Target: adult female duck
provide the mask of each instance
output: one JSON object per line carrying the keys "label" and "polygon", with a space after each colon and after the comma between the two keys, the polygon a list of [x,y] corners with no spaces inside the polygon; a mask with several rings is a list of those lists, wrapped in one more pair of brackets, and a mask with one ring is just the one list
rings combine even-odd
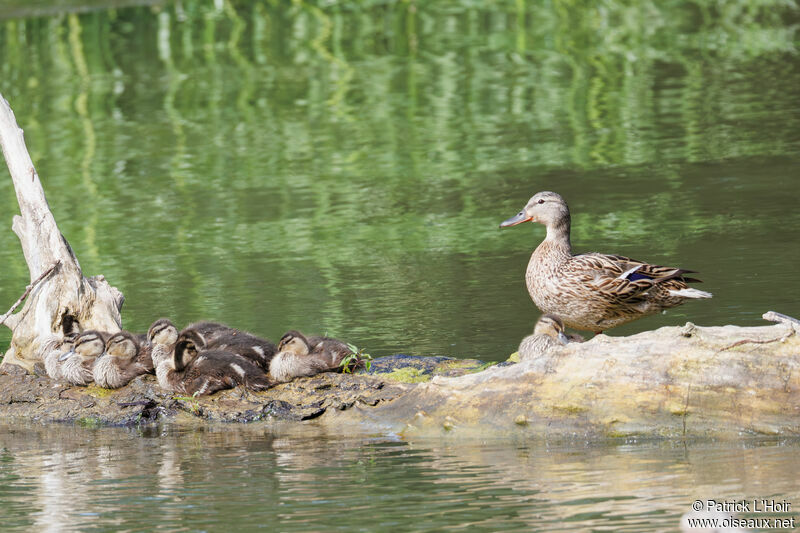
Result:
{"label": "adult female duck", "polygon": [[687,299],[711,298],[713,294],[688,287],[688,283],[701,281],[684,275],[695,271],[655,265],[617,255],[590,253],[572,256],[570,239],[570,212],[562,196],[545,190],[534,195],[520,213],[502,223],[500,227],[507,227],[530,221],[545,224],[547,233],[545,238],[532,254],[526,272],[526,284],[532,299],[542,312],[559,316],[568,327],[600,333],[606,330],[681,304]]}

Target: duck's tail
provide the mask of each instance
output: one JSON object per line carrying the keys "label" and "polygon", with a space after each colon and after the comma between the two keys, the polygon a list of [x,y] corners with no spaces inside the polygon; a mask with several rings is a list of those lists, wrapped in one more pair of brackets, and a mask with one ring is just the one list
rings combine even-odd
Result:
{"label": "duck's tail", "polygon": [[713,297],[712,293],[707,292],[692,288],[687,288],[683,289],[675,290],[670,290],[669,293],[673,296],[681,297],[686,298],[711,298]]}

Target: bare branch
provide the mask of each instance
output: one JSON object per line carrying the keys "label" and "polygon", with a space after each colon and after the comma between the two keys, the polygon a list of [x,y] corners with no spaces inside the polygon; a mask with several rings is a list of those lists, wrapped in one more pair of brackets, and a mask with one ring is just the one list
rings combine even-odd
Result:
{"label": "bare branch", "polygon": [[767,321],[800,325],[800,320],[797,319],[784,314],[773,311],[768,311],[762,315],[762,318]]}
{"label": "bare branch", "polygon": [[61,265],[61,261],[58,261],[45,271],[29,284],[22,295],[0,319],[0,325],[4,324],[16,309],[27,297],[35,286]]}

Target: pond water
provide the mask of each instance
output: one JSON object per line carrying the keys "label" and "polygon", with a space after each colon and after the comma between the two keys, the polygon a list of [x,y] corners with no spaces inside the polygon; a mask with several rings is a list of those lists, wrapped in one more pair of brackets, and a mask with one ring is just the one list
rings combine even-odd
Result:
{"label": "pond water", "polygon": [[[57,222],[89,275],[103,274],[125,294],[124,325],[138,332],[163,315],[182,325],[198,319],[217,319],[274,339],[290,328],[342,337],[375,356],[402,353],[504,360],[539,316],[523,285],[527,257],[545,233],[541,226],[497,227],[540,189],[564,194],[573,212],[573,243],[577,251],[603,251],[696,270],[713,297],[611,331],[612,336],[683,323],[756,325],[767,309],[800,317],[800,236],[800,70],[797,5],[779,0],[604,2],[597,8],[571,0],[549,2],[395,1],[328,2],[100,0],[9,0],[0,4],[0,91],[16,112]],[[1,433],[4,527],[44,529],[65,520],[81,529],[214,529],[234,515],[252,526],[280,523],[282,529],[436,530],[446,528],[663,531],[673,528],[693,497],[797,497],[797,444],[634,445],[549,447],[530,443],[412,443],[386,438],[344,440],[317,434],[311,425],[306,436],[240,429],[156,433],[63,427],[5,430]],[[29,277],[10,218],[18,210],[11,180],[0,179],[4,231],[0,231],[0,299],[4,311],[21,293]],[[393,510],[377,513],[374,502]],[[10,335],[1,331],[0,350]]]}
{"label": "pond water", "polygon": [[[344,438],[326,435],[311,423],[302,433],[295,428],[213,427],[203,430],[136,430],[69,427],[0,427],[0,491],[4,531],[142,531],[149,530],[190,531],[251,530],[262,528],[273,531],[500,531],[677,531],[680,518],[695,499],[740,500],[767,499],[800,505],[800,455],[797,442],[774,441],[722,446],[708,443],[550,444],[443,440],[410,442],[384,437]],[[760,514],[772,518],[799,518],[795,508],[786,512]]]}
{"label": "pond water", "polygon": [[[781,2],[726,2],[724,6],[687,2],[646,2],[634,10],[612,1],[598,11],[564,1],[545,6],[527,2],[470,3],[361,2],[342,6],[258,1],[92,2],[11,2],[0,8],[0,64],[3,94],[14,108],[57,221],[88,274],[103,274],[125,294],[124,325],[140,332],[161,315],[183,324],[200,319],[220,320],[274,339],[291,328],[343,337],[376,356],[399,352],[504,360],[539,316],[522,282],[528,256],[544,235],[543,227],[530,225],[500,230],[497,224],[517,212],[540,189],[564,194],[573,212],[573,244],[578,251],[604,251],[697,270],[714,297],[611,331],[618,335],[682,323],[754,325],[768,309],[800,315],[800,289],[795,273],[799,261],[800,64],[796,50],[798,10]],[[0,230],[0,301],[12,304],[23,290],[28,276],[16,236]],[[17,206],[9,178],[0,180],[7,225]]]}

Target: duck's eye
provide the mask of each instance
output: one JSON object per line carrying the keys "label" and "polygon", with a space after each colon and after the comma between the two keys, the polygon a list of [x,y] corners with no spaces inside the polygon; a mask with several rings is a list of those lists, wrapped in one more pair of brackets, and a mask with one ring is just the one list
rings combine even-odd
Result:
{"label": "duck's eye", "polygon": [[540,204],[542,204],[546,201],[542,199],[539,199],[537,203]]}

